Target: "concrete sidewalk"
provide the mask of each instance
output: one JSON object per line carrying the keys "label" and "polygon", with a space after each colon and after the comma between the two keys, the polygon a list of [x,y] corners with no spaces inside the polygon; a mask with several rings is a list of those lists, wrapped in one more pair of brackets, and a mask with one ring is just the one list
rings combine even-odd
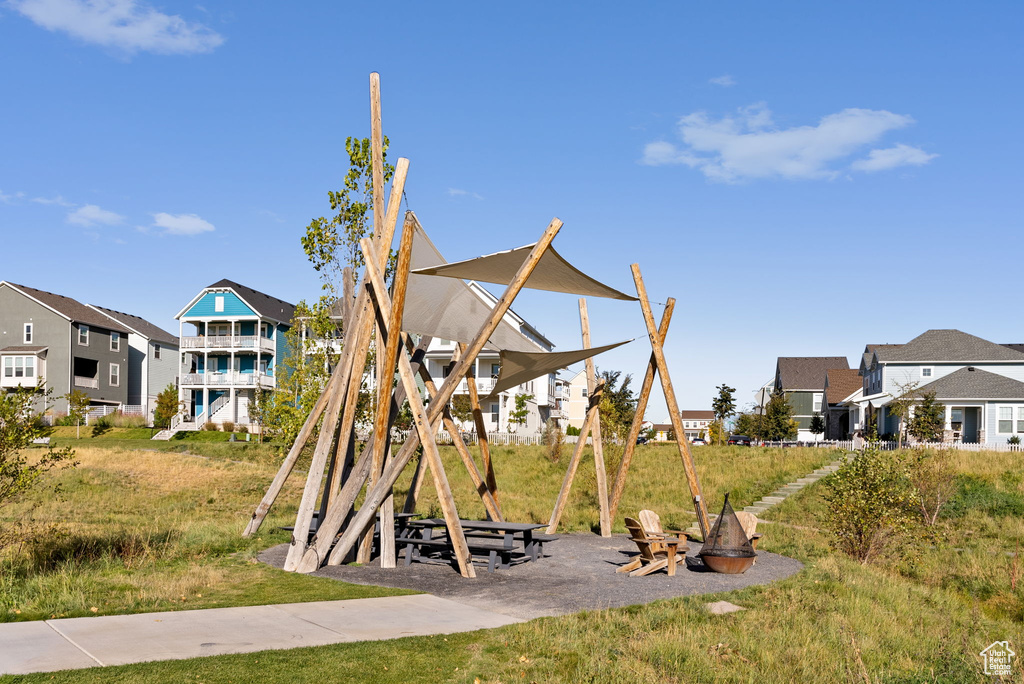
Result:
{"label": "concrete sidewalk", "polygon": [[0,623],[0,674],[20,674],[225,654],[471,631],[516,623],[522,620],[423,593],[419,595],[126,615],[58,619],[34,622]]}

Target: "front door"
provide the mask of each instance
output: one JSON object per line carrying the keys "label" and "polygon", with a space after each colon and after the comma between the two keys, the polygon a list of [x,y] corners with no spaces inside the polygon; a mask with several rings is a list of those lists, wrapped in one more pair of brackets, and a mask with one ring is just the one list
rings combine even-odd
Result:
{"label": "front door", "polygon": [[963,410],[964,414],[963,431],[963,442],[968,443],[977,443],[979,440],[980,408],[976,407],[965,407]]}

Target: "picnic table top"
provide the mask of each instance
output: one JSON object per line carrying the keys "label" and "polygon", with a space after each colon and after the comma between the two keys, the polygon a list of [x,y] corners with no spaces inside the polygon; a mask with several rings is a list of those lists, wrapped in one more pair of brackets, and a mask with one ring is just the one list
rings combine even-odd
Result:
{"label": "picnic table top", "polygon": [[[460,520],[460,524],[463,528],[468,529],[501,531],[524,532],[547,527],[547,524],[520,523],[493,521]],[[429,518],[424,520],[415,521],[415,525],[435,527],[446,526],[445,520],[440,518]]]}

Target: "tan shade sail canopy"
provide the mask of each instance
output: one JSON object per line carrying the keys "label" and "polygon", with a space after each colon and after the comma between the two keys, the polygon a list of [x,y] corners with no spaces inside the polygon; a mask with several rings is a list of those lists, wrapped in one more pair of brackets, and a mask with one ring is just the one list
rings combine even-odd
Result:
{"label": "tan shade sail canopy", "polygon": [[[533,289],[631,301],[638,301],[635,297],[630,296],[593,279],[577,269],[557,253],[553,247],[549,247],[524,286]],[[509,284],[533,248],[533,244],[464,261],[441,265],[419,266],[414,262],[412,274],[443,276],[505,285]]]}
{"label": "tan shade sail canopy", "polygon": [[[409,277],[402,327],[403,331],[467,343],[473,339],[491,313],[491,307],[458,278],[441,278],[417,274],[417,270],[424,270],[445,265],[446,261],[417,222],[411,258],[412,271]],[[502,319],[486,346],[493,350],[509,350],[525,352],[540,352],[540,346],[530,340],[511,324]]]}
{"label": "tan shade sail canopy", "polygon": [[523,383],[532,380],[632,341],[628,340],[599,347],[563,352],[529,352],[501,351],[501,370],[495,386],[491,393],[492,396]]}

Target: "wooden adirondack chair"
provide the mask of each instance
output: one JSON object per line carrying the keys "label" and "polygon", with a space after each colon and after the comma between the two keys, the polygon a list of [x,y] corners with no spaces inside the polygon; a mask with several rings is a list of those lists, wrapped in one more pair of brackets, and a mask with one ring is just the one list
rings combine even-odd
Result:
{"label": "wooden adirondack chair", "polygon": [[[649,536],[666,538],[672,535],[683,542],[679,544],[678,549],[684,553],[688,548],[685,532],[678,530],[663,530],[659,515],[653,511],[645,509],[639,512],[639,520],[644,530]],[[655,543],[652,550],[656,553],[666,550],[664,543]]]}
{"label": "wooden adirondack chair", "polygon": [[754,513],[740,511],[735,514],[741,525],[745,534],[750,541],[755,550],[762,534],[756,532],[758,519]]}
{"label": "wooden adirondack chair", "polygon": [[[666,543],[666,537],[652,536],[646,533],[642,525],[635,519],[626,517],[625,523],[633,541],[638,547],[639,555],[629,563],[617,569],[617,573],[628,572],[630,576],[643,576],[665,568],[669,576],[674,576],[678,559],[685,557],[685,541],[680,548],[678,543]],[[664,550],[656,551],[652,547],[659,542]]]}

